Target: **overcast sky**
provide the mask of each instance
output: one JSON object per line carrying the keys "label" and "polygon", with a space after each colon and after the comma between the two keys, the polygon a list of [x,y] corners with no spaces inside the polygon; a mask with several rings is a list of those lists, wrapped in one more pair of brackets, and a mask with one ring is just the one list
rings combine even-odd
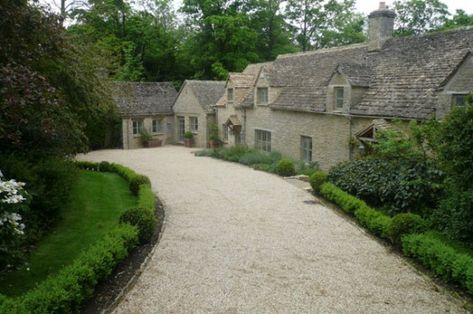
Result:
{"label": "overcast sky", "polygon": [[[473,0],[441,0],[446,4],[447,4],[451,13],[453,13],[458,9],[462,9],[468,13],[473,15]],[[379,0],[356,0],[356,6],[357,10],[363,13],[368,14],[375,10],[379,7]],[[41,2],[46,3],[52,4],[54,7],[54,3],[59,3],[61,0],[41,0]],[[172,0],[176,3],[177,8],[183,0]],[[387,5],[390,6],[394,0],[386,0]]]}

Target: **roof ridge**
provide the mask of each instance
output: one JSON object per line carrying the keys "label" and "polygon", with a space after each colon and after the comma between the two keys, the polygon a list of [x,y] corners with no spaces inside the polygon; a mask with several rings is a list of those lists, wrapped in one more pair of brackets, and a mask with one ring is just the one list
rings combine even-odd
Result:
{"label": "roof ridge", "polygon": [[313,50],[312,51],[300,52],[285,54],[278,55],[277,59],[275,60],[286,58],[302,56],[309,55],[319,54],[331,52],[342,51],[351,49],[362,48],[366,47],[369,45],[365,42],[361,43],[359,43],[341,46],[336,47],[324,48]]}

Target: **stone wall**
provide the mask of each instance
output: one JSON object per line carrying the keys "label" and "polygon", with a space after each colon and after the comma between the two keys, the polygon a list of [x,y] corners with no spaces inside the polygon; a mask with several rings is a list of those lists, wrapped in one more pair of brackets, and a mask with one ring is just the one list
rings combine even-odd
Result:
{"label": "stone wall", "polygon": [[[143,120],[143,127],[147,129],[153,135],[153,139],[159,139],[162,141],[162,145],[168,144],[173,142],[173,138],[172,134],[174,119],[172,115],[160,115],[158,116],[139,117],[134,118],[128,117],[122,119],[122,125],[123,147],[125,149],[134,149],[143,147],[141,139],[140,134],[133,134],[133,120]],[[152,133],[152,119],[162,119],[163,123],[163,132],[157,133]]]}

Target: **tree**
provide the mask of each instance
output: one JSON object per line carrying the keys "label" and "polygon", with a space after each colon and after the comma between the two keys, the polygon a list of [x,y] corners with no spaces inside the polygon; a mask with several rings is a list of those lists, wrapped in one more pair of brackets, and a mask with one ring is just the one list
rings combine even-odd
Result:
{"label": "tree", "polygon": [[457,10],[455,15],[450,19],[446,21],[444,25],[439,29],[441,30],[450,29],[465,26],[472,26],[473,24],[473,14],[471,15],[466,14],[466,12],[462,10]]}
{"label": "tree", "polygon": [[335,0],[326,1],[320,0],[289,0],[286,7],[286,15],[294,30],[295,35],[295,39],[303,51],[333,46],[343,44],[347,44],[364,41],[365,37],[362,32],[362,26],[361,17],[352,13],[354,10],[354,0],[343,0],[339,1]]}
{"label": "tree", "polygon": [[399,36],[406,36],[419,34],[439,28],[447,21],[449,15],[448,6],[439,0],[406,0],[402,1],[394,1],[394,9],[397,15],[395,33]]}

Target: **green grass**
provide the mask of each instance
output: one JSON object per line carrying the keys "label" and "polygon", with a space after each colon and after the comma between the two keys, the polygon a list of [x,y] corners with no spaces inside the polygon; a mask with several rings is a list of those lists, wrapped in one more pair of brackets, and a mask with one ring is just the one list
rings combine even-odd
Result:
{"label": "green grass", "polygon": [[71,204],[61,212],[63,218],[58,224],[38,245],[28,259],[28,264],[16,271],[7,274],[0,279],[0,293],[11,296],[17,296],[32,288],[49,275],[57,273],[64,266],[70,264],[80,253],[100,239],[111,229],[118,225],[120,214],[128,208],[136,206],[138,200],[129,191],[127,182],[116,174],[85,171],[81,171],[78,181],[71,193]]}

